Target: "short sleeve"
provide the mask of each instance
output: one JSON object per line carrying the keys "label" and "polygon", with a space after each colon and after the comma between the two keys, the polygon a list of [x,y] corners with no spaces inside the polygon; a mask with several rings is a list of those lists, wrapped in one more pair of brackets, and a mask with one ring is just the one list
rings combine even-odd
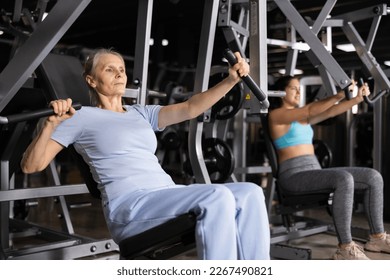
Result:
{"label": "short sleeve", "polygon": [[82,132],[82,128],[81,113],[81,108],[73,117],[66,120],[59,124],[53,133],[51,137],[51,139],[57,142],[62,145],[62,146],[67,147],[75,142],[80,136]]}
{"label": "short sleeve", "polygon": [[158,114],[162,107],[161,105],[149,105],[143,106],[136,104],[134,105],[132,105],[134,109],[138,111],[151,125],[152,129],[155,131],[160,131],[164,129],[158,129]]}

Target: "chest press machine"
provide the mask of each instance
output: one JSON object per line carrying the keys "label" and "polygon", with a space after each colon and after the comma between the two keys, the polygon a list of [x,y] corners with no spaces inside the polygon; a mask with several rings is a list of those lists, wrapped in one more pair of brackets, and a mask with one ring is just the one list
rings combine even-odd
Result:
{"label": "chest press machine", "polygon": [[[195,247],[195,237],[194,232],[196,220],[193,214],[190,213],[182,215],[163,224],[138,235],[130,237],[124,240],[117,247],[112,240],[105,241],[103,252],[119,250],[121,259],[149,258],[147,259],[166,259],[189,250]],[[49,99],[67,98],[68,97],[82,102],[74,104],[75,109],[80,109],[82,105],[89,105],[89,99],[86,93],[83,97],[82,92],[87,92],[86,86],[81,76],[82,68],[78,59],[74,57],[53,54],[49,54],[36,71],[45,92],[49,94]],[[17,137],[24,140],[23,145],[18,145],[19,149],[17,156],[13,156],[12,164],[13,168],[10,174],[14,172],[22,155],[22,149],[26,147],[35,127],[38,118],[53,114],[52,109],[37,109],[46,106],[46,101],[41,99],[41,102],[34,106],[27,112],[17,113],[6,116],[0,118],[0,123],[9,127],[14,124],[17,127],[23,123],[30,122],[29,129],[24,137]],[[71,145],[67,150],[75,160],[79,168],[86,185],[87,189],[94,198],[100,198],[100,193],[87,165]],[[58,258],[56,252],[58,253],[59,248],[51,248],[45,247],[46,252],[41,252],[38,254],[31,253],[28,258]],[[23,252],[11,250],[6,245],[2,247],[2,259],[20,257],[24,259]],[[97,250],[99,246],[96,241],[89,240],[90,248],[85,247],[92,253],[102,253],[102,250]],[[78,184],[77,189],[64,194],[86,193],[86,189]],[[2,229],[2,235],[3,243],[9,243],[6,239],[6,230]],[[11,137],[8,141],[10,145],[15,144]],[[12,110],[8,109],[4,111],[8,114]],[[72,250],[69,244],[63,245]],[[5,206],[6,197],[1,204]],[[85,256],[85,253],[81,253],[77,256]],[[72,83],[66,82],[71,79]],[[51,194],[56,195],[52,190]],[[76,243],[81,243],[79,239]],[[5,141],[4,137],[0,138]],[[28,193],[24,196],[28,197]],[[76,250],[76,246],[72,249]]]}

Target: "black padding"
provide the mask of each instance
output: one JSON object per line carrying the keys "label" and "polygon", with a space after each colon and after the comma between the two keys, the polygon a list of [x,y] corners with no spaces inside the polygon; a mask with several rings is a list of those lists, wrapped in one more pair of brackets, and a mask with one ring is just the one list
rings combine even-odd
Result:
{"label": "black padding", "polygon": [[[50,53],[37,69],[37,74],[42,87],[48,93],[50,100],[72,98],[73,102],[80,102],[82,106],[90,106],[90,100],[86,83],[82,76],[83,68],[81,63],[78,58],[72,56],[55,54]],[[92,177],[89,167],[80,154],[78,154],[72,144],[68,150],[76,162],[91,195],[96,198],[100,198],[100,192],[97,187],[97,184]]]}
{"label": "black padding", "polygon": [[99,199],[101,198],[101,194],[99,189],[98,189],[96,181],[93,178],[88,165],[84,160],[80,154],[76,151],[73,145],[68,146],[68,151],[75,161],[79,169],[80,173],[82,176],[89,191],[92,196]]}
{"label": "black padding", "polygon": [[[191,213],[187,213],[172,219],[160,225],[134,236],[125,239],[119,243],[121,257],[125,259],[131,259],[155,253],[156,249],[160,249],[161,258],[170,257],[164,254],[164,247],[168,250],[172,252],[174,246],[181,247],[174,252],[177,253],[182,250],[182,252],[195,247],[195,234],[196,216]],[[155,255],[150,258],[159,258]]]}
{"label": "black padding", "polygon": [[269,130],[268,115],[266,114],[262,114],[260,115],[261,119],[261,122],[263,130],[264,140],[266,147],[268,157],[274,179],[278,177],[278,159],[275,147],[274,148],[273,142],[270,136]]}
{"label": "black padding", "polygon": [[81,63],[78,58],[71,56],[55,54],[49,54],[37,69],[37,75],[41,82],[43,88],[48,91],[51,97],[51,100],[58,99],[63,99],[70,98],[74,101],[78,101],[84,106],[90,105],[90,101],[87,84],[82,76],[83,68]]}

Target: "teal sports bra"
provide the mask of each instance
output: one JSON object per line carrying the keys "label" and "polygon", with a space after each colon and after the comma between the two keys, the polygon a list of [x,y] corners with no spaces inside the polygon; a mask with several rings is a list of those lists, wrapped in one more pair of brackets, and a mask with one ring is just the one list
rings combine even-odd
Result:
{"label": "teal sports bra", "polygon": [[308,125],[303,125],[298,122],[294,121],[295,122],[292,122],[290,127],[287,133],[280,137],[274,140],[274,144],[277,150],[292,146],[303,144],[312,144],[313,136],[314,134],[311,125],[307,124]]}

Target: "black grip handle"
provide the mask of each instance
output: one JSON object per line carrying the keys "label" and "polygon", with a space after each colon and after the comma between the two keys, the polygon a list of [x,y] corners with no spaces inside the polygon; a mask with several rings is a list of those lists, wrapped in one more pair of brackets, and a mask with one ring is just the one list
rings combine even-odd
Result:
{"label": "black grip handle", "polygon": [[362,87],[364,85],[364,81],[363,78],[359,78],[357,82],[358,87]]}
{"label": "black grip handle", "polygon": [[[368,104],[371,105],[372,105],[383,96],[387,93],[388,93],[388,90],[383,90],[370,99],[368,96],[363,96],[364,101]],[[358,87],[362,87],[364,84],[364,80],[361,78],[359,78],[357,83],[358,85]]]}
{"label": "black grip handle", "polygon": [[[44,117],[46,117],[54,114],[54,112],[53,108],[44,108],[46,109],[36,110],[37,111],[24,112],[16,114],[0,117],[0,124],[4,124],[20,122],[34,119]],[[81,103],[76,102],[72,104],[72,107],[76,110],[78,110],[82,107]]]}
{"label": "black grip handle", "polygon": [[349,89],[349,86],[344,89],[345,96],[347,100],[350,100],[352,95],[352,90]]}
{"label": "black grip handle", "polygon": [[[248,87],[259,101],[262,103],[265,108],[269,108],[269,101],[267,100],[267,96],[254,81],[248,74],[247,76],[240,77]],[[225,49],[224,56],[227,60],[231,66],[232,66],[237,63],[237,59],[233,52],[229,49]]]}

